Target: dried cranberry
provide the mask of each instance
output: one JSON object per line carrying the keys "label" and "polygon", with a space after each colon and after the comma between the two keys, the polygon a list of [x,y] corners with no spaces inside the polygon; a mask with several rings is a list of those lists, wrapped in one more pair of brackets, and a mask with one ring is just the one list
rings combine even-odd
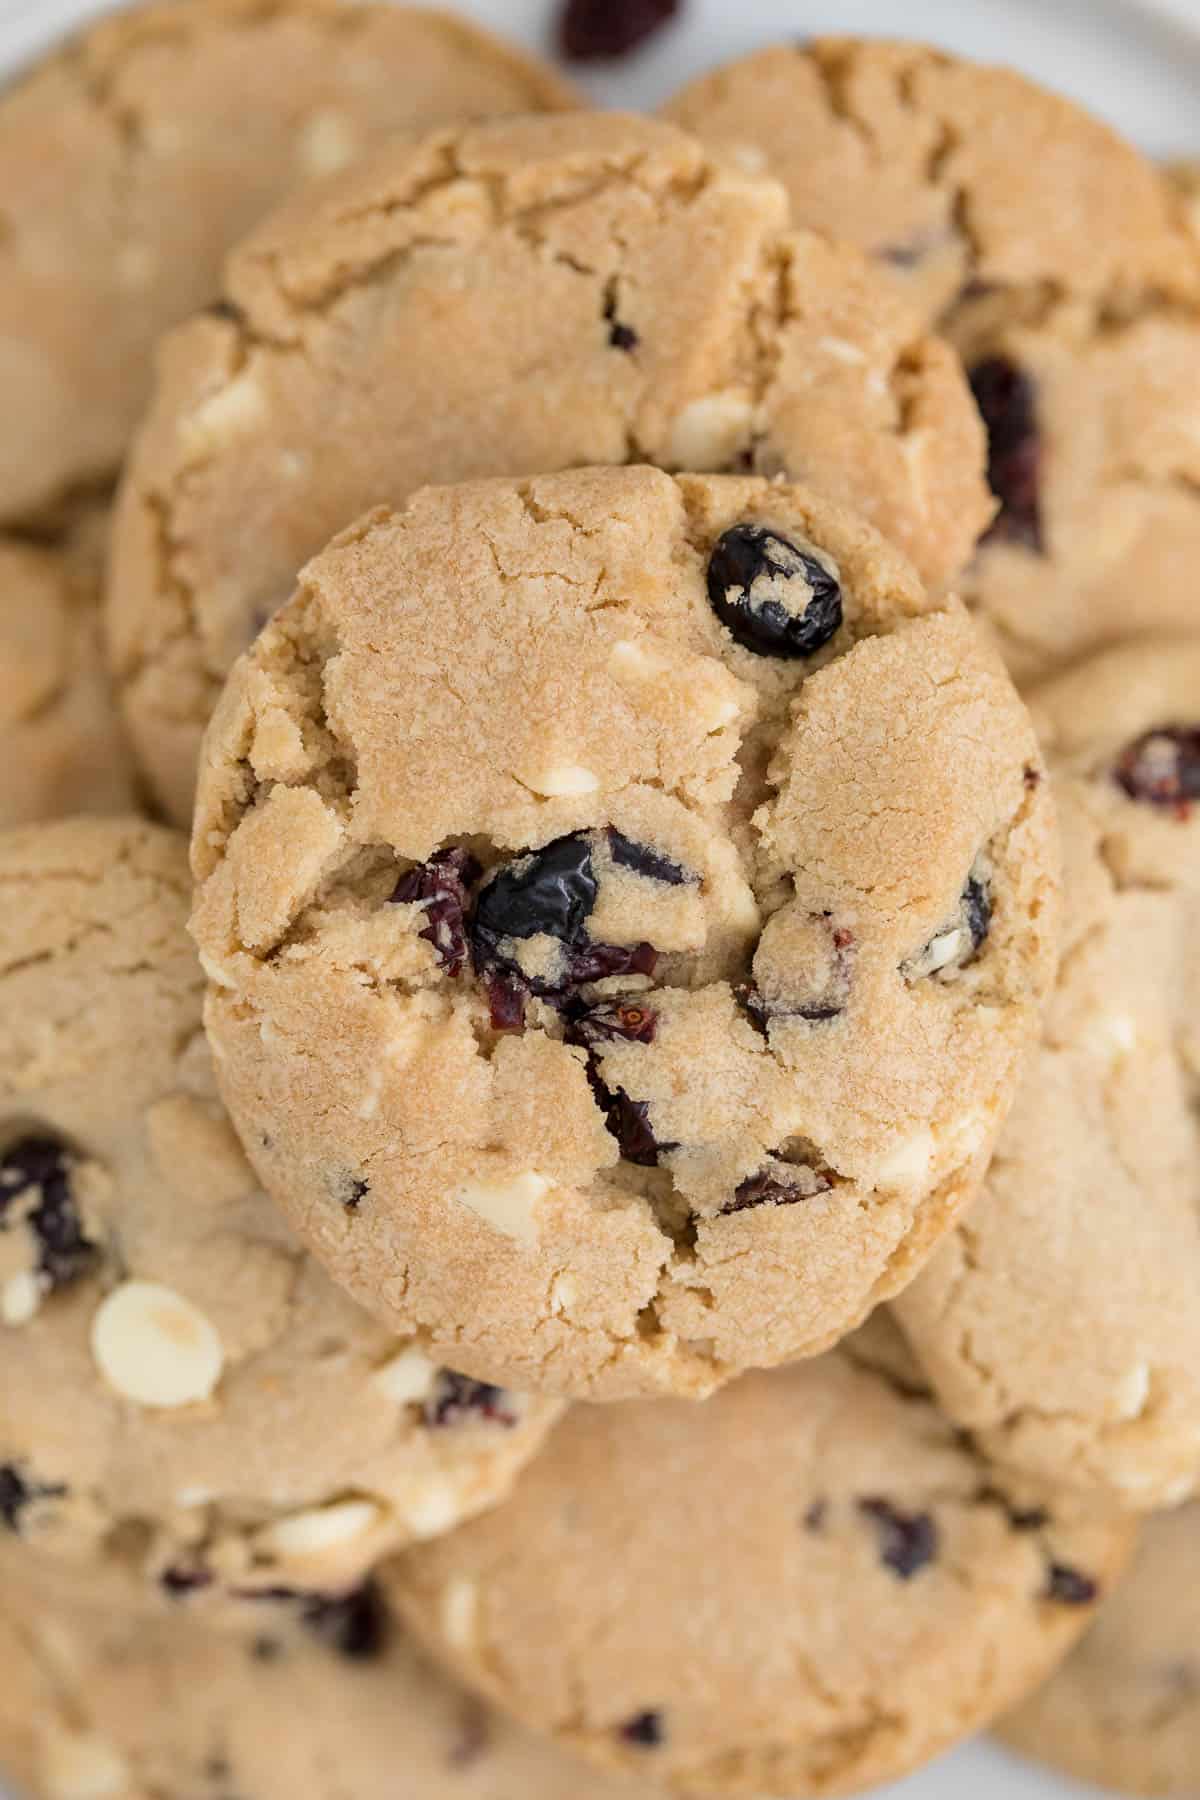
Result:
{"label": "dried cranberry", "polygon": [[498,973],[488,974],[485,986],[488,998],[490,1023],[493,1030],[502,1033],[522,1032],[524,1028],[525,1010],[529,990],[521,979]]}
{"label": "dried cranberry", "polygon": [[10,1145],[0,1159],[0,1229],[5,1229],[5,1217],[19,1196],[37,1192],[37,1202],[24,1213],[22,1221],[37,1243],[38,1270],[45,1288],[52,1290],[66,1286],[91,1272],[99,1256],[99,1247],[86,1237],[74,1199],[72,1181],[75,1164],[69,1149],[58,1139],[45,1135],[29,1135]]}
{"label": "dried cranberry", "polygon": [[1135,801],[1174,811],[1183,819],[1189,815],[1192,804],[1200,798],[1200,727],[1171,724],[1148,732],[1124,749],[1115,766],[1115,779],[1127,795]]}
{"label": "dried cranberry", "polygon": [[622,1087],[610,1089],[597,1077],[593,1085],[604,1110],[606,1127],[617,1140],[622,1159],[639,1166],[659,1166],[660,1154],[678,1148],[678,1144],[660,1144],[650,1127],[648,1103],[631,1098]]}
{"label": "dried cranberry", "polygon": [[828,1516],[828,1501],[824,1498],[818,1498],[809,1506],[804,1515],[804,1525],[806,1530],[814,1534],[822,1533]]}
{"label": "dried cranberry", "polygon": [[725,532],[714,547],[708,567],[707,584],[710,605],[738,643],[753,654],[792,659],[811,657],[834,636],[844,617],[839,579],[814,553],[761,526],[742,523]]}
{"label": "dried cranberry", "polygon": [[734,1199],[721,1209],[721,1217],[766,1205],[792,1205],[829,1190],[831,1182],[821,1171],[801,1165],[791,1168],[785,1164],[777,1163],[760,1170],[743,1180],[735,1190]]}
{"label": "dried cranberry", "polygon": [[608,830],[608,842],[610,853],[615,864],[629,868],[641,876],[674,886],[696,884],[697,877],[665,855],[629,838],[614,828]]}
{"label": "dried cranberry", "polygon": [[470,1419],[480,1419],[507,1427],[515,1427],[517,1420],[511,1397],[503,1388],[471,1378],[450,1370],[441,1370],[434,1389],[424,1407],[424,1419],[428,1426],[438,1428],[458,1425]]}
{"label": "dried cranberry", "polygon": [[427,862],[416,866],[401,877],[391,897],[393,903],[417,903],[423,906],[427,921],[419,935],[433,945],[441,963],[452,977],[460,973],[467,955],[466,917],[469,906],[469,890],[479,879],[481,869],[475,858],[463,848],[450,848],[439,852]]}
{"label": "dried cranberry", "polygon": [[60,1497],[67,1492],[65,1486],[41,1484],[25,1478],[14,1465],[0,1465],[0,1520],[14,1533],[20,1530],[21,1514],[27,1506],[39,1499]]}
{"label": "dried cranberry", "polygon": [[212,1571],[197,1563],[173,1565],[164,1570],[159,1578],[161,1586],[172,1598],[209,1587],[214,1579]]}
{"label": "dried cranberry", "polygon": [[935,1560],[938,1549],[938,1533],[935,1519],[928,1513],[906,1514],[879,1497],[859,1500],[859,1510],[874,1523],[879,1537],[881,1558],[884,1564],[903,1580],[909,1580],[924,1567]]}
{"label": "dried cranberry", "polygon": [[640,341],[637,332],[618,318],[616,289],[607,294],[605,302],[603,316],[609,328],[609,346],[629,353],[636,349]]}
{"label": "dried cranberry", "polygon": [[648,1103],[632,1098],[623,1087],[611,1087],[603,1080],[596,1051],[601,1044],[622,1040],[647,1045],[653,1042],[658,1028],[658,1013],[637,999],[623,999],[575,1009],[569,1017],[565,1033],[566,1041],[584,1046],[588,1051],[587,1075],[595,1098],[605,1118],[607,1128],[617,1140],[623,1160],[642,1166],[658,1166],[660,1154],[679,1148],[676,1143],[659,1143],[650,1127]]}
{"label": "dried cranberry", "polygon": [[917,954],[902,965],[902,972],[910,981],[939,973],[944,978],[970,965],[976,958],[989,934],[994,910],[990,880],[986,864],[980,860],[973,868],[963,888],[956,913]]}
{"label": "dried cranberry", "polygon": [[1053,1602],[1072,1607],[1091,1606],[1097,1599],[1099,1590],[1096,1582],[1091,1578],[1067,1565],[1052,1561],[1047,1571],[1044,1598]]}
{"label": "dried cranberry", "polygon": [[1039,553],[1043,550],[1039,495],[1041,448],[1033,384],[1027,376],[1007,357],[997,356],[982,360],[969,372],[970,385],[988,434],[988,483],[1002,508],[986,536],[1022,544]]}
{"label": "dried cranberry", "polygon": [[559,27],[560,48],[565,56],[576,61],[614,59],[628,54],[640,46],[678,14],[683,0],[566,0]]}
{"label": "dried cranberry", "polygon": [[665,1740],[665,1728],[661,1712],[654,1710],[646,1710],[635,1715],[619,1727],[620,1736],[629,1744],[645,1748],[659,1747]]}
{"label": "dried cranberry", "polygon": [[574,1014],[565,1033],[568,1040],[589,1047],[598,1043],[622,1040],[644,1044],[653,1043],[657,1031],[658,1013],[638,999],[617,999],[610,1001],[598,1002]]}
{"label": "dried cranberry", "polygon": [[362,1661],[373,1659],[381,1654],[387,1642],[389,1621],[386,1607],[381,1591],[373,1581],[368,1580],[348,1594],[336,1598],[316,1597],[305,1602],[301,1616],[304,1623],[330,1648],[349,1660]]}

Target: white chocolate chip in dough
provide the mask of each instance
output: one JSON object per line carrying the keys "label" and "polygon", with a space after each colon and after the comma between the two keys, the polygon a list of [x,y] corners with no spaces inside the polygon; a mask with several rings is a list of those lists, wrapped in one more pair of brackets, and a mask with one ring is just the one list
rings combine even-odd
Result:
{"label": "white chocolate chip in dough", "polygon": [[95,1362],[108,1385],[123,1398],[147,1407],[174,1408],[208,1400],[220,1380],[224,1359],[220,1338],[209,1320],[192,1303],[173,1290],[157,1283],[129,1280],[114,1290],[99,1306],[92,1322],[91,1345]]}
{"label": "white chocolate chip in dough", "polygon": [[462,1515],[463,1503],[458,1487],[449,1480],[431,1480],[412,1499],[404,1509],[404,1515],[407,1526],[416,1539],[427,1539],[442,1535],[458,1523]]}
{"label": "white chocolate chip in dough", "polygon": [[8,1280],[0,1291],[0,1321],[10,1327],[18,1327],[27,1323],[34,1317],[39,1308],[42,1297],[42,1288],[35,1274],[29,1271],[19,1271]]}
{"label": "white chocolate chip in dough", "polygon": [[468,1649],[474,1642],[477,1634],[478,1614],[478,1589],[474,1582],[464,1577],[458,1577],[448,1583],[442,1595],[442,1618],[443,1630],[448,1644],[457,1649]]}
{"label": "white chocolate chip in dough", "polygon": [[668,444],[666,460],[671,466],[696,472],[715,471],[726,467],[737,455],[752,434],[754,421],[754,408],[745,394],[735,391],[726,391],[702,397],[690,403],[675,419]]}
{"label": "white chocolate chip in dough", "polygon": [[374,1385],[396,1404],[406,1404],[426,1399],[431,1394],[439,1372],[438,1367],[420,1351],[410,1346],[379,1367],[372,1377]]}
{"label": "white chocolate chip in dough", "polygon": [[1118,1416],[1126,1421],[1138,1418],[1143,1412],[1149,1399],[1151,1390],[1151,1374],[1149,1366],[1143,1363],[1129,1369],[1118,1385],[1113,1396]]}
{"label": "white chocolate chip in dough", "polygon": [[266,410],[266,402],[262,386],[255,373],[247,370],[206,400],[181,422],[180,437],[185,454],[197,460],[233,441],[241,433],[254,427],[262,420]]}
{"label": "white chocolate chip in dough", "polygon": [[365,1500],[350,1500],[310,1509],[283,1519],[257,1533],[254,1540],[255,1550],[281,1559],[316,1557],[340,1548],[373,1529],[381,1517],[378,1504]]}
{"label": "white chocolate chip in dough", "polygon": [[477,1181],[465,1183],[457,1192],[456,1198],[499,1232],[531,1249],[539,1237],[535,1210],[551,1184],[537,1172],[528,1171],[505,1181]]}
{"label": "white chocolate chip in dough", "polygon": [[43,1744],[40,1773],[47,1800],[116,1800],[130,1791],[131,1772],[125,1759],[112,1743],[94,1734],[54,1731]]}
{"label": "white chocolate chip in dough", "polygon": [[927,1128],[923,1128],[897,1144],[878,1166],[876,1177],[879,1187],[899,1189],[917,1185],[927,1178],[933,1159],[935,1147],[933,1135]]}
{"label": "white chocolate chip in dough", "polygon": [[300,137],[300,154],[303,165],[311,174],[324,175],[335,173],[349,165],[360,153],[360,140],[350,120],[342,113],[328,109],[316,113],[306,122]]}
{"label": "white chocolate chip in dough", "polygon": [[550,766],[529,778],[527,784],[532,790],[545,798],[572,797],[595,791],[600,785],[599,779],[593,771],[582,765],[564,763]]}

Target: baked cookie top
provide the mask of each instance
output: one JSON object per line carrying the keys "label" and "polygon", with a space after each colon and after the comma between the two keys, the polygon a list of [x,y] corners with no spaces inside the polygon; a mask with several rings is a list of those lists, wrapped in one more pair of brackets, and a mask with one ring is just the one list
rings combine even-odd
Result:
{"label": "baked cookie top", "polygon": [[111,480],[150,392],[152,350],[160,333],[215,297],[225,250],[298,184],[343,166],[386,135],[474,117],[571,104],[571,91],[551,70],[461,21],[433,10],[327,0],[184,0],[183,4],[144,4],[92,25],[34,68],[0,99],[0,185],[6,197],[0,260],[0,366],[8,404],[0,445],[0,520],[33,516],[80,487]]}
{"label": "baked cookie top", "polygon": [[1141,1509],[1184,1499],[1200,1476],[1200,1115],[1200,640],[1115,650],[1036,692],[1033,716],[1054,777],[1066,849],[1062,964],[1039,1053],[1032,1059],[982,1193],[897,1305],[898,1316],[945,1409],[1001,1463]]}
{"label": "baked cookie top", "polygon": [[981,426],[952,353],[921,331],[860,255],[810,231],[789,231],[783,190],[713,161],[694,140],[662,124],[607,113],[500,122],[393,146],[277,214],[229,258],[220,312],[189,323],[165,345],[156,397],[134,453],[117,524],[109,625],[115,668],[147,778],[177,823],[189,820],[200,736],[230,665],[293,588],[302,564],[368,506],[402,501],[423,483],[537,473],[578,465],[647,462],[679,469],[789,473],[868,518],[939,588],[958,573],[990,515]]}
{"label": "baked cookie top", "polygon": [[308,567],[300,588],[234,669],[206,741],[192,854],[200,888],[192,924],[211,983],[207,1016],[223,1092],[262,1180],[340,1282],[397,1328],[426,1330],[472,1374],[547,1391],[607,1398],[651,1390],[705,1392],[740,1370],[822,1350],[907,1281],[970,1193],[1011,1096],[1056,951],[1053,813],[1025,711],[956,603],[930,601],[906,562],[860,522],[803,490],[754,478],[680,477],[638,467],[422,491],[403,512],[369,515]]}
{"label": "baked cookie top", "polygon": [[0,1334],[5,1372],[0,1399],[0,1522],[31,1549],[90,1559],[115,1545],[148,1581],[147,1600],[232,1612],[254,1629],[272,1598],[305,1602],[342,1593],[385,1551],[418,1535],[444,1529],[502,1494],[555,1417],[556,1409],[455,1375],[361,1313],[302,1250],[257,1186],[217,1101],[201,1026],[202,976],[185,929],[189,887],[185,847],[173,834],[134,821],[73,821],[0,834],[0,877],[7,900],[0,934]]}

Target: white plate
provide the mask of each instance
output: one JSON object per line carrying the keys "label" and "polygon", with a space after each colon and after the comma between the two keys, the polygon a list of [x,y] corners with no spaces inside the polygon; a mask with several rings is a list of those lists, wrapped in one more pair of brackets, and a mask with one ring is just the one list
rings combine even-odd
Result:
{"label": "white plate", "polygon": [[[713,0],[684,0],[685,17],[629,63],[583,76],[584,85],[600,103],[650,108],[690,77],[721,61],[780,37],[803,37],[822,31],[887,34],[925,39],[971,56],[1009,63],[1091,107],[1156,155],[1200,153],[1200,0],[904,0]],[[878,1792],[877,1800],[1071,1800],[1092,1791],[1044,1776],[990,1744],[971,1744],[910,1779]],[[66,27],[111,8],[111,0],[0,0],[0,76],[50,43]],[[558,0],[457,0],[459,10],[542,51],[548,49]]]}

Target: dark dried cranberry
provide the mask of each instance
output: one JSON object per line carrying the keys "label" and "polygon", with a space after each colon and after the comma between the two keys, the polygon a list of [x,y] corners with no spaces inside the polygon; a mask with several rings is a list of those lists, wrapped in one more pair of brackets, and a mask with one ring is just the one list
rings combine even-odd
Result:
{"label": "dark dried cranberry", "polygon": [[91,1271],[99,1255],[99,1247],[86,1237],[73,1197],[72,1180],[74,1161],[68,1148],[58,1139],[42,1135],[29,1135],[10,1145],[0,1159],[0,1229],[4,1228],[7,1213],[22,1195],[38,1194],[36,1203],[23,1212],[23,1223],[34,1237],[38,1252],[38,1270],[44,1286],[51,1290],[69,1285]]}
{"label": "dark dried cranberry", "polygon": [[653,974],[657,965],[657,951],[648,943],[642,942],[631,946],[620,946],[597,944],[586,944],[571,954],[568,960],[565,986],[576,987],[613,976],[635,974],[648,976]]}
{"label": "dark dried cranberry", "polygon": [[352,1212],[357,1210],[363,1200],[370,1191],[369,1184],[366,1180],[360,1177],[352,1177],[346,1187],[343,1202],[346,1209]]}
{"label": "dark dried cranberry", "polygon": [[823,1498],[819,1498],[810,1505],[804,1515],[804,1528],[815,1535],[823,1531],[828,1515],[828,1501]]}
{"label": "dark dried cranberry", "polygon": [[214,1579],[212,1571],[199,1564],[176,1564],[165,1569],[159,1578],[161,1586],[171,1597],[177,1597],[209,1587]]}
{"label": "dark dried cranberry", "polygon": [[970,386],[988,433],[988,483],[1002,508],[986,536],[1023,544],[1038,553],[1043,549],[1039,494],[1041,447],[1033,384],[1027,376],[1006,357],[998,356],[982,360],[969,373]]}
{"label": "dark dried cranberry", "polygon": [[566,0],[559,27],[560,49],[565,56],[576,61],[614,59],[628,54],[640,46],[678,14],[683,0]]}
{"label": "dark dried cranberry", "polygon": [[792,1169],[785,1164],[775,1164],[760,1170],[743,1180],[735,1190],[734,1199],[721,1209],[721,1217],[766,1205],[792,1205],[829,1190],[831,1184],[828,1178],[818,1170],[799,1165]]}
{"label": "dark dried cranberry", "polygon": [[607,1042],[624,1041],[651,1044],[655,1039],[659,1015],[636,998],[600,1003],[572,1012],[564,1034],[567,1042],[581,1045],[588,1050],[587,1076],[598,1106],[604,1114],[606,1127],[617,1140],[623,1159],[641,1166],[658,1166],[660,1154],[678,1148],[676,1143],[658,1143],[650,1126],[648,1103],[631,1098],[624,1088],[608,1086],[602,1078],[596,1048]]}
{"label": "dark dried cranberry", "polygon": [[460,847],[442,850],[425,863],[416,866],[401,877],[391,897],[393,903],[418,903],[423,905],[428,922],[418,935],[433,945],[441,963],[452,977],[460,973],[467,955],[467,935],[466,916],[469,906],[469,889],[479,880],[481,867],[469,852]]}
{"label": "dark dried cranberry", "polygon": [[733,987],[734,998],[756,1030],[765,1038],[768,1034],[768,1028],[771,1014],[758,988],[751,982],[740,982]]}
{"label": "dark dried cranberry", "polygon": [[556,839],[538,851],[503,866],[485,885],[478,896],[472,927],[473,943],[485,962],[493,959],[496,945],[503,938],[525,939],[545,934],[571,944],[581,939],[596,901],[598,884],[593,870],[591,838],[585,833],[575,833]]}
{"label": "dark dried cranberry", "polygon": [[224,298],[212,303],[204,310],[207,316],[223,321],[241,325],[245,323],[245,316],[241,309],[233,302]]}
{"label": "dark dried cranberry", "polygon": [[609,328],[609,346],[629,353],[636,349],[640,341],[637,332],[618,318],[616,291],[612,289],[606,297],[603,316]]}
{"label": "dark dried cranberry", "polygon": [[706,578],[711,606],[737,642],[753,654],[793,659],[810,657],[834,636],[844,618],[839,580],[814,553],[761,526],[742,523],[725,532],[713,549]]}
{"label": "dark dried cranberry", "polygon": [[970,935],[973,952],[977,953],[988,936],[993,914],[993,904],[990,883],[973,872],[968,878],[963,891],[962,902],[964,920]]}
{"label": "dark dried cranberry", "polygon": [[608,830],[609,849],[614,863],[631,869],[641,876],[674,886],[695,884],[697,878],[672,859],[629,838],[614,828]]}
{"label": "dark dried cranberry", "polygon": [[1052,1561],[1048,1568],[1044,1593],[1046,1599],[1056,1603],[1072,1607],[1090,1606],[1097,1600],[1099,1590],[1096,1582],[1091,1578],[1067,1565]]}
{"label": "dark dried cranberry", "polygon": [[490,1023],[493,1030],[502,1033],[522,1032],[524,1028],[525,1010],[529,989],[519,978],[498,973],[492,973],[487,976],[485,985],[488,998]]}
{"label": "dark dried cranberry", "polygon": [[1125,749],[1115,765],[1115,780],[1131,799],[1175,812],[1186,819],[1194,802],[1200,799],[1200,726],[1169,725],[1146,733]]}
{"label": "dark dried cranberry", "polygon": [[620,1726],[619,1731],[621,1737],[629,1744],[645,1748],[659,1747],[665,1740],[665,1728],[661,1712],[653,1710],[646,1710],[635,1715]]}
{"label": "dark dried cranberry", "polygon": [[956,913],[917,954],[902,965],[902,972],[909,981],[936,974],[949,977],[975,960],[989,934],[993,913],[992,891],[986,863],[981,860],[973,868],[963,888]]}
{"label": "dark dried cranberry", "polygon": [[[754,983],[743,983],[734,989],[735,997],[755,1027],[764,1037],[768,1036],[771,1020],[799,1018],[809,1023],[826,1023],[841,1016],[850,999],[855,951],[855,934],[847,928],[835,926],[829,913],[812,917],[828,934],[829,950],[819,991],[810,992],[802,998],[795,992],[768,999]],[[810,971],[809,979],[812,987],[817,988],[820,977],[814,979]]]}
{"label": "dark dried cranberry", "polygon": [[14,1533],[19,1531],[21,1515],[26,1507],[39,1499],[60,1497],[67,1492],[64,1486],[42,1484],[26,1479],[14,1465],[0,1465],[0,1520]]}
{"label": "dark dried cranberry", "polygon": [[638,999],[617,999],[609,1001],[598,1002],[575,1014],[571,1019],[566,1032],[567,1041],[590,1047],[602,1042],[627,1041],[648,1044],[653,1042],[657,1032],[658,1014]]}
{"label": "dark dried cranberry", "polygon": [[903,1580],[910,1579],[923,1568],[935,1560],[938,1549],[938,1532],[935,1520],[929,1513],[905,1514],[883,1499],[869,1498],[858,1501],[860,1511],[874,1523],[879,1537],[881,1558],[884,1564]]}
{"label": "dark dried cranberry", "polygon": [[348,1594],[335,1598],[315,1597],[305,1602],[302,1611],[302,1620],[327,1646],[349,1660],[362,1661],[381,1655],[387,1641],[389,1620],[382,1593],[373,1581],[368,1580]]}
{"label": "dark dried cranberry", "polygon": [[631,1098],[623,1088],[608,1089],[598,1077],[594,1085],[601,1103],[607,1128],[617,1140],[622,1159],[635,1165],[652,1167],[659,1166],[660,1154],[678,1148],[677,1144],[659,1144],[650,1126],[648,1103]]}
{"label": "dark dried cranberry", "polygon": [[438,1376],[434,1391],[423,1407],[425,1423],[431,1427],[456,1426],[468,1420],[483,1420],[511,1428],[518,1422],[511,1397],[503,1388],[471,1378],[450,1370],[441,1370]]}

